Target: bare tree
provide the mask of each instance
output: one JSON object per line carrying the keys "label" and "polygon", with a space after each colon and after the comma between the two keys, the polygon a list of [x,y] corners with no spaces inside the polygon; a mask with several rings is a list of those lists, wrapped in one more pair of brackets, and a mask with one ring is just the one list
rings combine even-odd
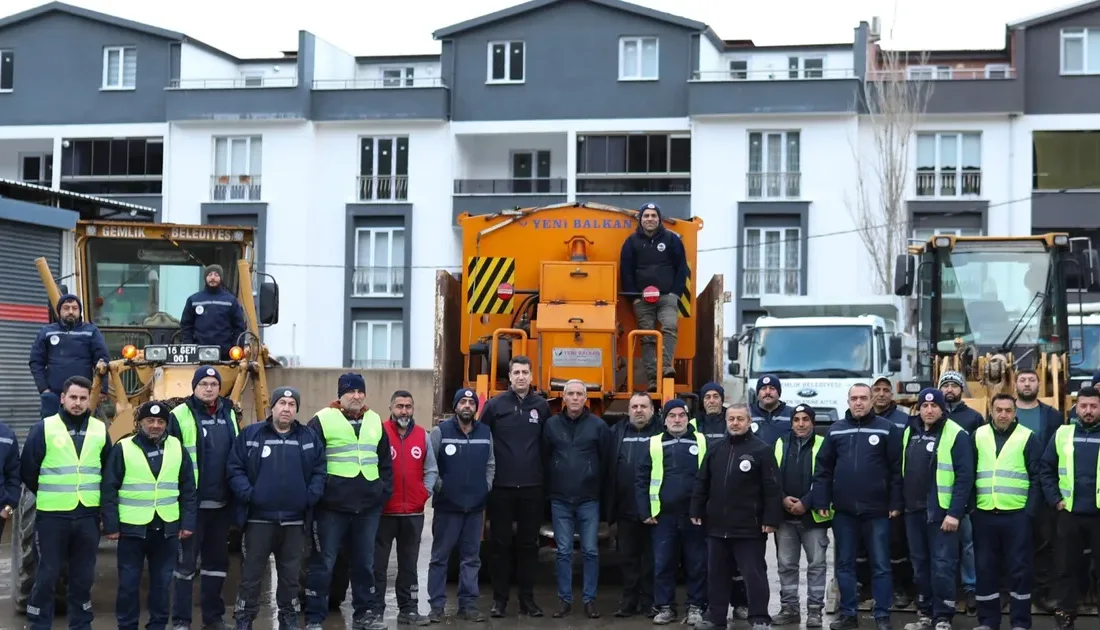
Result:
{"label": "bare tree", "polygon": [[908,65],[926,65],[927,53],[915,62],[906,52],[882,50],[869,69],[863,85],[863,96],[872,136],[870,151],[863,147],[858,134],[851,144],[857,175],[855,189],[847,192],[845,201],[863,244],[872,261],[877,294],[892,294],[895,257],[906,250],[909,228],[909,216],[905,201],[910,165],[910,147],[914,134],[927,106],[932,86],[924,77],[909,78],[907,70]]}

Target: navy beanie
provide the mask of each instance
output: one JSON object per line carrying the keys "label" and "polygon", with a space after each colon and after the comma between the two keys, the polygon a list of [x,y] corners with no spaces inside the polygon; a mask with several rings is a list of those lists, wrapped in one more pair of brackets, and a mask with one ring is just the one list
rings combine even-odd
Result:
{"label": "navy beanie", "polygon": [[926,402],[932,402],[938,405],[942,411],[946,416],[947,412],[945,397],[943,393],[940,389],[934,388],[925,388],[919,393],[917,401],[918,401],[917,409],[918,413],[921,405]]}
{"label": "navy beanie", "polygon": [[765,386],[771,386],[775,388],[778,395],[782,395],[782,387],[780,379],[774,375],[770,374],[765,374],[758,379],[756,387],[757,392]]}
{"label": "navy beanie", "polygon": [[683,408],[686,412],[687,408],[686,403],[682,400],[678,399],[672,399],[666,402],[662,408],[662,417],[666,416],[670,411],[679,408]]}
{"label": "navy beanie", "polygon": [[191,384],[192,390],[195,390],[202,379],[208,377],[214,377],[221,386],[221,376],[215,368],[207,366],[202,366],[195,370]]}
{"label": "navy beanie", "polygon": [[365,380],[360,374],[354,373],[345,373],[339,377],[338,384],[338,390],[337,397],[341,397],[350,392],[355,391],[366,392]]}
{"label": "navy beanie", "polygon": [[135,420],[140,421],[146,418],[153,417],[168,421],[170,414],[170,408],[168,404],[162,401],[155,401],[149,401],[141,405],[138,409],[135,416]]}
{"label": "navy beanie", "polygon": [[288,386],[284,386],[276,389],[271,401],[271,407],[274,408],[278,401],[284,398],[294,399],[296,410],[301,408],[301,399],[299,391],[296,388]]}
{"label": "navy beanie", "polygon": [[699,389],[699,395],[701,400],[707,393],[712,391],[717,392],[721,399],[724,401],[725,397],[725,392],[723,387],[716,382],[711,381],[705,384]]}
{"label": "navy beanie", "polygon": [[800,404],[794,408],[792,415],[792,420],[795,415],[802,413],[806,414],[811,422],[812,423],[816,423],[816,413],[814,409],[808,405]]}
{"label": "navy beanie", "polygon": [[464,388],[457,390],[453,399],[452,407],[456,409],[459,402],[465,398],[469,398],[474,402],[475,408],[475,412],[479,407],[479,399],[476,393],[472,390]]}

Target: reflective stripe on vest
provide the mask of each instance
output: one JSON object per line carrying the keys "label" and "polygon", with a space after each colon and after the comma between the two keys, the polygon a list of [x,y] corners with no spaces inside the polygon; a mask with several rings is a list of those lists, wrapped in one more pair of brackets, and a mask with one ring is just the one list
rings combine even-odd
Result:
{"label": "reflective stripe on vest", "polygon": [[[649,450],[652,463],[650,485],[650,515],[654,517],[660,513],[660,489],[663,481],[664,471],[663,449],[665,445],[677,444],[680,440],[675,439],[665,442],[663,433],[651,437],[649,441],[650,445]],[[694,445],[696,449],[697,465],[701,467],[706,451],[706,438],[698,434],[692,434],[695,436]]]}
{"label": "reflective stripe on vest", "polygon": [[[816,460],[824,438],[815,434],[811,452],[811,478],[814,476],[816,467]],[[786,448],[787,441],[781,437],[776,443],[774,453],[777,465],[777,468],[781,467]],[[835,514],[835,510],[830,507],[827,516],[821,516],[817,510],[811,510],[813,520],[817,523],[825,523],[832,520]]]}
{"label": "reflective stripe on vest", "polygon": [[173,436],[167,436],[163,446],[162,464],[158,475],[154,477],[143,448],[134,442],[134,437],[130,436],[120,441],[124,457],[125,473],[119,492],[119,519],[121,523],[133,525],[147,525],[153,521],[154,516],[158,516],[166,523],[177,522],[180,517],[178,480],[182,463],[182,449],[180,441]]}
{"label": "reflective stripe on vest", "polygon": [[38,511],[61,512],[74,510],[80,505],[87,507],[100,507],[100,486],[102,479],[102,452],[106,444],[107,434],[105,424],[93,417],[89,417],[85,437],[78,457],[74,441],[59,414],[44,419],[44,436],[46,444],[46,452],[40,467],[38,490],[36,497]]}
{"label": "reflective stripe on vest", "polygon": [[975,484],[977,497],[976,508],[982,510],[1020,510],[1026,507],[1030,484],[1030,479],[1026,468],[1025,447],[1032,432],[1028,428],[1018,424],[1004,444],[999,455],[996,448],[996,440],[992,424],[979,427],[975,434],[977,457]]}
{"label": "reflective stripe on vest", "polygon": [[[957,436],[963,429],[951,419],[946,419],[936,446],[936,465],[935,479],[937,502],[940,508],[946,510],[950,507],[953,491],[955,476],[951,451]],[[902,474],[905,475],[906,457],[911,429],[907,426],[903,434]]]}
{"label": "reflective stripe on vest", "polygon": [[[1075,440],[1098,439],[1096,438],[1079,438],[1075,437],[1076,424],[1060,425],[1055,435],[1055,444],[1058,457],[1058,484],[1066,512],[1072,511],[1074,500],[1074,444]],[[1100,508],[1100,484],[1098,484],[1097,494],[1095,498],[1097,507]],[[1100,479],[1100,458],[1097,460],[1097,479]]]}
{"label": "reflective stripe on vest", "polygon": [[383,434],[381,420],[377,413],[369,410],[363,414],[358,439],[351,423],[339,409],[327,408],[317,413],[324,435],[327,474],[351,479],[361,473],[369,482],[379,478],[377,447]]}
{"label": "reflective stripe on vest", "polygon": [[[171,414],[175,417],[181,433],[183,448],[188,452],[194,472],[194,478],[197,488],[199,477],[199,465],[197,457],[198,425],[191,408],[184,402],[171,410]],[[234,409],[230,408],[230,422],[234,437],[238,435],[239,428],[237,422],[237,417]]]}

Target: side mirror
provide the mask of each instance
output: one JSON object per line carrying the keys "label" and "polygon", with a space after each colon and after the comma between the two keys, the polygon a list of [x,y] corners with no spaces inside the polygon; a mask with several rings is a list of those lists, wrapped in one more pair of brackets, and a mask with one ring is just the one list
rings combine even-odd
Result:
{"label": "side mirror", "polygon": [[735,362],[730,362],[727,369],[728,373],[732,376],[739,376],[740,372],[740,365]]}
{"label": "side mirror", "polygon": [[738,356],[738,345],[739,345],[737,337],[731,337],[727,342],[727,357],[729,361],[733,362],[737,360]]}
{"label": "side mirror", "polygon": [[894,294],[900,297],[911,297],[914,287],[914,279],[916,267],[916,257],[908,254],[901,254],[896,257],[894,272]]}
{"label": "side mirror", "polygon": [[69,293],[69,289],[67,285],[65,284],[60,284],[58,287],[59,291],[61,295],[64,295]]}
{"label": "side mirror", "polygon": [[900,334],[894,334],[889,337],[888,341],[887,352],[889,360],[900,360],[902,356],[902,338]]}
{"label": "side mirror", "polygon": [[887,370],[892,373],[897,373],[901,371],[901,358],[895,359],[889,359],[887,363]]}
{"label": "side mirror", "polygon": [[258,317],[260,326],[271,326],[278,323],[279,315],[279,290],[277,282],[270,276],[263,274],[265,278],[260,286],[258,302]]}
{"label": "side mirror", "polygon": [[1085,251],[1088,273],[1088,291],[1100,291],[1100,254],[1094,249],[1090,249]]}

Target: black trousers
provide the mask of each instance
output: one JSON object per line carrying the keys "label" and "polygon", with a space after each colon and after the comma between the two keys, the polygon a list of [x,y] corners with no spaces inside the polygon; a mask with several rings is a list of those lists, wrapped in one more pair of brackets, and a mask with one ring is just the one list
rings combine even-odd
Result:
{"label": "black trousers", "polygon": [[[1059,577],[1055,594],[1058,601],[1057,609],[1072,614],[1077,614],[1078,598],[1082,595],[1081,562],[1085,548],[1100,549],[1100,514],[1082,515],[1061,511],[1057,517],[1057,534],[1055,542],[1058,558],[1058,569]],[[1100,560],[1092,553],[1094,567],[1100,573]],[[1086,501],[1092,497],[1082,497]]]}
{"label": "black trousers", "polygon": [[394,544],[396,541],[398,571],[395,582],[395,594],[399,612],[407,613],[417,613],[418,595],[417,565],[424,522],[424,514],[399,516],[382,515],[379,525],[376,540],[374,558],[374,576],[375,592],[372,612],[379,615],[384,614],[388,564]]}
{"label": "black trousers", "polygon": [[[516,570],[520,600],[529,600],[533,598],[534,578],[538,571],[538,531],[544,517],[545,508],[541,486],[517,488],[494,488],[490,493],[487,506],[487,516],[489,521],[491,554],[490,568],[494,601],[507,602],[510,594],[513,566]],[[513,523],[516,529],[513,535]],[[513,560],[513,543],[515,555]]]}
{"label": "black trousers", "polygon": [[653,606],[654,569],[654,560],[651,527],[636,519],[620,518],[617,522],[617,538],[618,550],[622,558],[623,593],[620,604],[623,609],[633,608],[645,613]]}
{"label": "black trousers", "polygon": [[708,601],[707,620],[721,627],[726,627],[728,609],[730,604],[730,586],[735,565],[743,575],[748,602],[748,622],[770,624],[771,619],[768,613],[770,590],[767,571],[766,552],[767,537],[762,536],[749,538],[720,538],[708,535],[708,569],[707,573]]}
{"label": "black trousers", "polygon": [[256,618],[259,611],[261,582],[268,571],[269,559],[274,554],[277,577],[276,600],[279,619],[295,617],[301,608],[298,600],[299,588],[299,575],[306,550],[305,525],[284,525],[268,522],[248,522],[245,527],[242,542],[243,559],[241,576],[235,608],[234,616],[238,623],[252,623]]}
{"label": "black trousers", "polygon": [[1033,573],[1033,588],[1037,597],[1033,597],[1034,601],[1041,597],[1051,598],[1058,589],[1057,555],[1055,546],[1058,518],[1058,512],[1045,503],[1041,503],[1037,511],[1037,515],[1033,523],[1033,539],[1035,551]]}

